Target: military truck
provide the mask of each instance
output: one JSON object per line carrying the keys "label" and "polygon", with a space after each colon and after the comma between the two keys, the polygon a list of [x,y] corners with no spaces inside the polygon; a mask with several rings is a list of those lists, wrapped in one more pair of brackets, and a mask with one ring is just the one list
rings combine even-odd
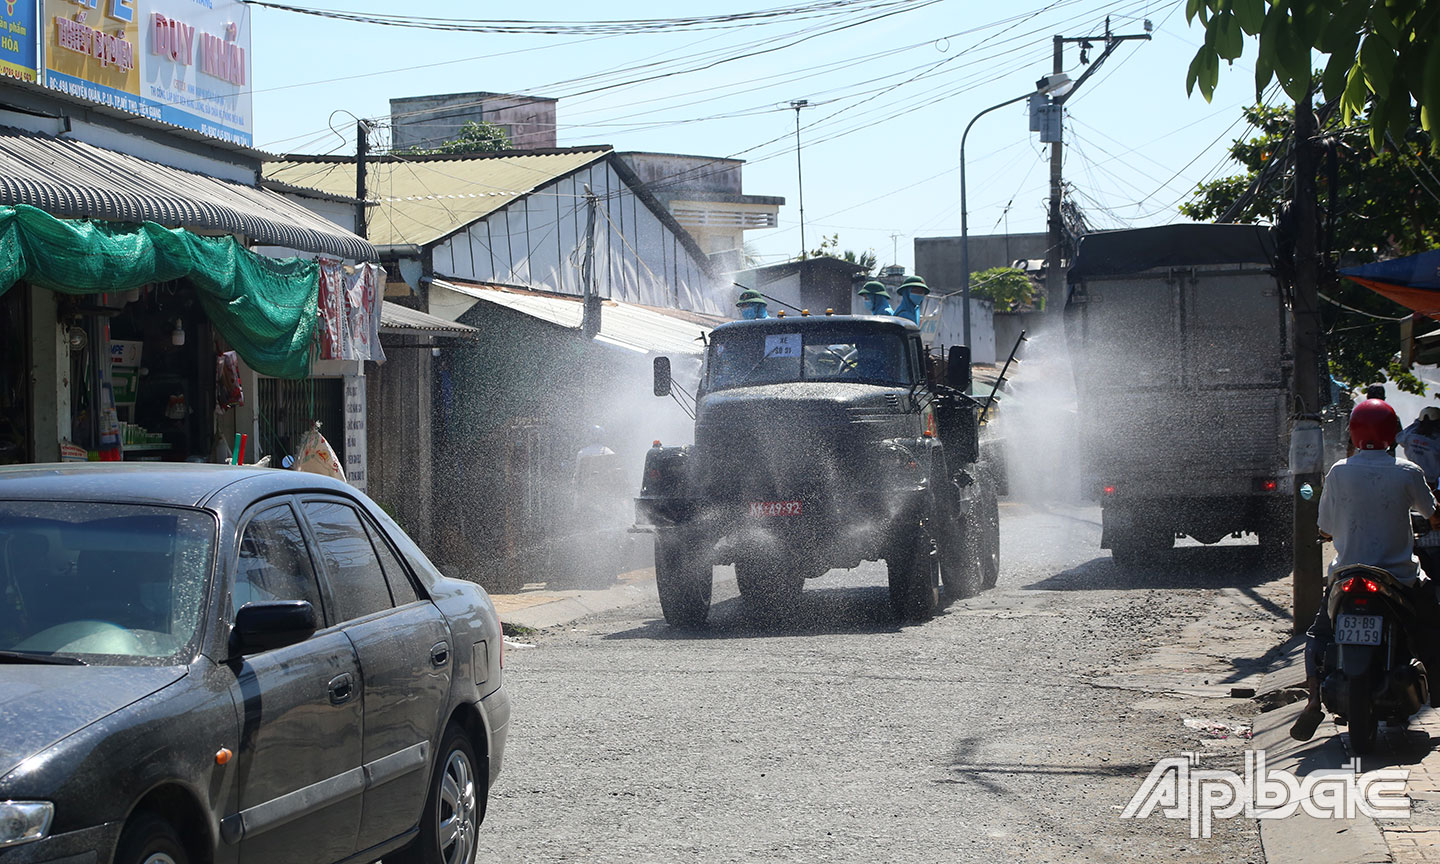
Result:
{"label": "military truck", "polygon": [[1267,558],[1288,560],[1292,529],[1288,476],[1289,377],[1292,364],[1285,301],[1274,272],[1275,249],[1268,228],[1251,225],[1179,224],[1150,228],[1097,233],[1082,237],[1069,277],[1072,291],[1066,310],[1067,335],[1075,375],[1081,438],[1090,480],[1102,504],[1102,544],[1120,564],[1141,563],[1170,548],[1179,534],[1212,544],[1230,535],[1256,534]]}
{"label": "military truck", "polygon": [[[828,315],[729,322],[711,332],[694,398],[694,445],[653,447],[647,454],[641,492],[636,502],[637,526],[654,531],[656,580],[665,620],[673,626],[696,626],[707,619],[715,565],[732,564],[746,611],[779,620],[794,609],[806,580],[869,560],[886,561],[891,605],[904,620],[924,619],[936,610],[942,592],[967,597],[995,584],[999,565],[998,504],[980,457],[978,401],[970,396],[970,355],[964,346],[951,349],[949,358],[929,358],[915,324],[897,317]],[[667,357],[655,360],[654,394],[668,397],[676,391]]]}

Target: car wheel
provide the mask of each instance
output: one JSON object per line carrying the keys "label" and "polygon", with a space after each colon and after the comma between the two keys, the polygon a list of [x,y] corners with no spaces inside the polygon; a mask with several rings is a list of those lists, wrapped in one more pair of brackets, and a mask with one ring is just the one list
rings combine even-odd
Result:
{"label": "car wheel", "polygon": [[487,779],[479,775],[473,745],[463,729],[452,722],[442,737],[434,772],[415,841],[399,852],[386,856],[386,864],[474,864],[478,847],[477,840]]}
{"label": "car wheel", "polygon": [[115,864],[189,864],[189,856],[178,833],[168,822],[150,813],[143,812],[134,816],[122,832],[115,858]]}

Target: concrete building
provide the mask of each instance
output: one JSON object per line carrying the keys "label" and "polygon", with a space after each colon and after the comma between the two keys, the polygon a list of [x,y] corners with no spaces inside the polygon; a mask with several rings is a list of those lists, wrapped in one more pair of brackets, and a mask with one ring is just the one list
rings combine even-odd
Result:
{"label": "concrete building", "polygon": [[489,122],[504,128],[513,148],[523,150],[556,148],[556,100],[552,98],[480,92],[391,98],[392,147],[397,150],[430,148],[456,138],[466,122]]}
{"label": "concrete building", "polygon": [[[968,238],[969,246],[970,269],[972,273],[999,266],[1013,266],[1021,260],[1033,262],[1033,266],[1021,267],[1031,271],[1042,269],[1049,236],[1044,233],[1026,234],[972,235]],[[931,287],[942,286],[944,291],[959,290],[962,282],[961,253],[961,241],[959,237],[933,237],[914,239],[915,271],[924,276]]]}
{"label": "concrete building", "polygon": [[617,154],[630,165],[646,188],[692,235],[721,272],[735,272],[744,268],[744,235],[746,231],[777,227],[779,207],[785,203],[784,197],[745,195],[742,188],[743,160],[687,155],[636,152]]}
{"label": "concrete building", "polygon": [[[583,147],[452,156],[378,157],[367,164],[366,231],[387,266],[386,295],[442,322],[427,327],[434,342],[413,346],[402,366],[381,371],[374,403],[385,412],[372,429],[392,443],[376,460],[377,493],[408,530],[414,524],[433,558],[494,588],[513,588],[526,581],[612,577],[624,560],[602,560],[594,550],[626,548],[629,505],[644,452],[656,437],[672,440],[690,427],[679,406],[652,397],[651,356],[662,353],[698,370],[704,334],[729,302],[724,282],[695,241],[610,147]],[[355,160],[331,157],[289,157],[266,165],[264,182],[316,211],[341,219],[354,210]],[[581,494],[577,454],[591,442],[594,426],[604,427],[614,464],[598,490]],[[465,519],[434,520],[434,513],[464,513]],[[581,302],[588,282],[596,300]]]}
{"label": "concrete building", "polygon": [[[201,62],[194,39],[163,52],[145,50],[150,18],[131,5],[52,0],[40,15],[35,2],[10,3],[0,10],[0,31],[31,37],[8,40],[0,53],[0,220],[25,249],[0,270],[0,463],[69,459],[211,461],[229,456],[237,435],[248,435],[245,458],[286,453],[267,448],[286,404],[296,437],[323,413],[337,449],[363,485],[364,452],[344,453],[347,410],[364,403],[363,377],[308,362],[317,315],[318,257],[363,263],[377,257],[373,245],[256,183],[263,155],[253,149],[249,7],[235,0],[187,4],[173,15],[176,25],[203,36],[223,35],[239,63],[221,68]],[[216,354],[239,355],[220,383]],[[108,46],[101,54],[78,49],[82,43]]]}
{"label": "concrete building", "polygon": [[812,314],[823,315],[827,309],[833,309],[836,314],[864,314],[863,305],[852,308],[852,302],[865,274],[865,269],[859,265],[829,256],[821,256],[742,271],[734,274],[731,303],[725,314],[738,319],[733,303],[743,289],[753,289],[768,297],[768,312],[773,316],[783,310],[788,316],[797,314],[808,309]]}

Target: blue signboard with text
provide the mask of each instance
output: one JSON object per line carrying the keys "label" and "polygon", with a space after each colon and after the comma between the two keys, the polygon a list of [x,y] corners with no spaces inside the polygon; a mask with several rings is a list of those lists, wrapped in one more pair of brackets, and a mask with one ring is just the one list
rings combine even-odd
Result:
{"label": "blue signboard with text", "polygon": [[37,82],[39,65],[38,44],[39,35],[38,0],[0,0],[0,74],[32,83]]}

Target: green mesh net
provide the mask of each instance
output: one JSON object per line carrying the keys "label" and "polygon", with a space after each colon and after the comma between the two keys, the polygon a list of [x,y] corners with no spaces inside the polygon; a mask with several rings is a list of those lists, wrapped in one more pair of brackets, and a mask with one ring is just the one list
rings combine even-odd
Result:
{"label": "green mesh net", "polygon": [[266,258],[247,250],[232,237],[204,237],[182,229],[167,229],[155,223],[117,223],[59,219],[28,205],[0,206],[0,295],[21,279],[47,289],[70,294],[122,292],[149,284],[185,278],[194,285],[209,320],[251,368],[268,376],[296,379],[308,377],[310,347],[318,312],[318,265],[314,260]]}

